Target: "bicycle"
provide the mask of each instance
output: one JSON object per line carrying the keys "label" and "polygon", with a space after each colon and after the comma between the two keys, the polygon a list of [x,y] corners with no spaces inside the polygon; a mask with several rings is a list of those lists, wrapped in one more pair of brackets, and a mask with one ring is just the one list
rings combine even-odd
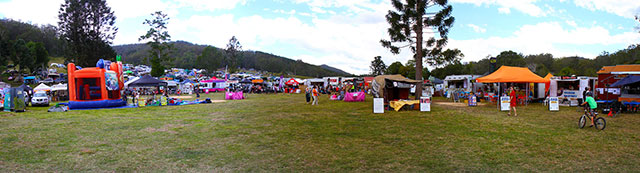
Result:
{"label": "bicycle", "polygon": [[594,122],[595,128],[599,130],[604,130],[606,126],[606,122],[604,118],[600,117],[597,117],[598,114],[597,111],[593,111],[593,115],[592,117],[589,113],[589,109],[587,108],[584,109],[584,113],[579,119],[578,125],[580,129],[585,127],[587,118],[593,122]]}

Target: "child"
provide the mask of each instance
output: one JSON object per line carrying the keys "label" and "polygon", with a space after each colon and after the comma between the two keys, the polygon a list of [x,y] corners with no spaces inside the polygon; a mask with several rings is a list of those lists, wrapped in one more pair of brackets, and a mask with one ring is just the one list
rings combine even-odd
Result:
{"label": "child", "polygon": [[[592,116],[594,116],[594,112],[597,107],[597,102],[596,104],[594,97],[593,99],[592,94],[591,92],[587,92],[586,95],[586,101],[581,104],[581,106],[584,106],[585,104],[589,104],[589,109],[588,113]],[[593,119],[595,119],[596,118],[592,118],[591,125],[592,127],[594,124]]]}

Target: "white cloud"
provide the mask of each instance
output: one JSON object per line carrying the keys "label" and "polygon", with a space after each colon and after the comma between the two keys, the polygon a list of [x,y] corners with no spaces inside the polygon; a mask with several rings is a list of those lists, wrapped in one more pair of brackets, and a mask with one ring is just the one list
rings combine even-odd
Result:
{"label": "white cloud", "polygon": [[565,21],[567,25],[574,27],[577,27],[577,25],[575,21],[571,20],[566,20],[568,21]]}
{"label": "white cloud", "polygon": [[[390,64],[394,61],[406,62],[411,56],[409,51],[405,50],[399,55],[393,55],[379,43],[380,39],[389,39],[385,29],[389,27],[384,18],[386,10],[391,8],[386,0],[382,5],[376,4],[366,4],[368,10],[353,14],[337,14],[327,18],[314,18],[309,21],[303,21],[295,15],[285,17],[267,18],[258,15],[243,17],[239,17],[229,14],[217,16],[192,16],[186,19],[174,19],[169,25],[170,32],[174,40],[186,40],[200,44],[206,44],[223,47],[231,36],[236,36],[241,42],[246,50],[263,50],[267,47],[280,46],[284,45],[289,46],[293,49],[302,50],[301,54],[285,55],[290,52],[269,52],[293,59],[300,59],[313,64],[325,64],[339,68],[351,73],[360,74],[368,73],[368,65],[374,56],[382,56],[385,63]],[[377,29],[365,29],[367,28],[379,28]],[[387,8],[382,7],[387,4]]]}
{"label": "white cloud", "polygon": [[640,15],[640,1],[636,0],[574,0],[575,4],[580,7],[586,8],[593,11],[604,11],[610,13],[627,18],[632,18],[636,15]]}
{"label": "white cloud", "polygon": [[173,16],[177,15],[177,9],[175,9],[175,4],[168,2],[160,0],[112,0],[106,2],[111,8],[118,20],[121,21],[126,19],[140,17],[144,16],[146,18],[156,11],[162,11],[168,15]]}
{"label": "white cloud", "polygon": [[49,0],[45,1],[31,0],[10,0],[12,1],[0,2],[0,13],[5,17],[32,23],[37,24],[50,24],[57,25],[58,19],[57,15],[59,10],[60,6],[64,1],[60,0]]}
{"label": "white cloud", "polygon": [[486,5],[495,5],[499,6],[498,10],[500,13],[504,13],[509,14],[512,8],[516,10],[535,17],[546,16],[547,12],[546,12],[535,4],[536,0],[452,0],[451,3],[464,3],[473,4],[477,6]]}
{"label": "white cloud", "polygon": [[573,29],[564,29],[560,23],[554,22],[545,22],[532,25],[524,25],[510,37],[491,37],[483,39],[458,40],[452,39],[448,45],[451,48],[459,48],[465,55],[465,61],[477,61],[489,55],[496,55],[505,50],[511,50],[527,54],[551,53],[556,57],[567,56],[581,56],[589,58],[594,58],[597,54],[584,53],[590,51],[575,49],[576,48],[566,49],[558,48],[558,45],[572,45],[576,46],[585,45],[601,45],[622,44],[627,45],[640,42],[640,35],[633,32],[629,32],[613,35],[606,29],[600,26],[588,27],[577,27]]}
{"label": "white cloud", "polygon": [[467,24],[468,27],[472,28],[475,32],[480,33],[485,33],[486,31],[486,29],[476,25],[472,24]]}
{"label": "white cloud", "polygon": [[175,0],[179,5],[187,7],[190,7],[198,11],[212,11],[222,9],[232,9],[236,7],[238,5],[245,5],[247,1],[245,0]]}

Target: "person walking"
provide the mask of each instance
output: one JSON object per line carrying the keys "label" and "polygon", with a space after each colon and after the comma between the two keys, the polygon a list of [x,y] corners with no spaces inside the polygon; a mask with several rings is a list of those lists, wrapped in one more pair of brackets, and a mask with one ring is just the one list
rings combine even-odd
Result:
{"label": "person walking", "polygon": [[318,87],[315,87],[312,89],[313,101],[312,105],[318,105],[318,93],[319,95],[317,88]]}
{"label": "person walking", "polygon": [[508,116],[512,116],[511,115],[512,110],[514,114],[513,115],[516,116],[517,116],[516,105],[517,102],[516,91],[515,87],[511,86],[510,89],[510,95],[509,93],[510,99],[510,109],[508,115]]}

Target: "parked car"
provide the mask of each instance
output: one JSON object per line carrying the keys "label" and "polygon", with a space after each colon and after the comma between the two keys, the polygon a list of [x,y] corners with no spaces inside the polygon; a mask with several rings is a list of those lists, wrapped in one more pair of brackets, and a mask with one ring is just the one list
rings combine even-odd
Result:
{"label": "parked car", "polygon": [[36,92],[31,100],[31,105],[34,106],[49,106],[49,100],[50,100],[48,95],[44,92]]}
{"label": "parked car", "polygon": [[54,80],[50,78],[45,79],[38,82],[48,84],[54,83]]}

